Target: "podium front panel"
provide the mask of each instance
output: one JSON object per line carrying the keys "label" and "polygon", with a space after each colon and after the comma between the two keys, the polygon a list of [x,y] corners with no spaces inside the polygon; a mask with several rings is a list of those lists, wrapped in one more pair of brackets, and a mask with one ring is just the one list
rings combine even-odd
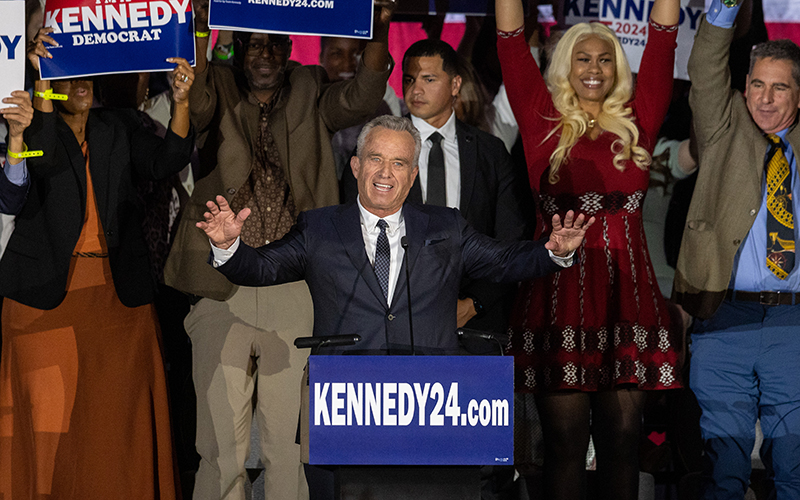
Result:
{"label": "podium front panel", "polygon": [[513,358],[497,356],[353,356],[309,356],[309,459],[311,464],[328,465],[513,465]]}

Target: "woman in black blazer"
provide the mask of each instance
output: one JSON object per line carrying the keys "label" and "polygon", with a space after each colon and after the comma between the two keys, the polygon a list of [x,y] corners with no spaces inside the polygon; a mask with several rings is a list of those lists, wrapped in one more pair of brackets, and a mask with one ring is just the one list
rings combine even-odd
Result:
{"label": "woman in black blazer", "polygon": [[[0,477],[11,478],[0,483],[0,496],[27,498],[41,495],[50,498],[176,498],[176,488],[166,387],[158,328],[152,303],[156,283],[151,276],[142,225],[143,207],[137,205],[135,178],[163,179],[186,166],[193,146],[189,123],[188,94],[195,74],[185,59],[170,58],[177,65],[173,73],[173,118],[164,140],[146,131],[133,111],[93,108],[93,82],[85,79],[53,81],[35,82],[34,118],[24,137],[30,149],[44,150],[44,156],[28,160],[30,191],[0,265],[0,295],[5,297],[2,315],[2,357],[0,373],[0,412],[10,425],[0,431]],[[52,57],[42,43],[56,44],[49,35],[51,28],[42,28],[27,56],[38,71],[38,57]],[[51,93],[68,96],[54,107]]]}

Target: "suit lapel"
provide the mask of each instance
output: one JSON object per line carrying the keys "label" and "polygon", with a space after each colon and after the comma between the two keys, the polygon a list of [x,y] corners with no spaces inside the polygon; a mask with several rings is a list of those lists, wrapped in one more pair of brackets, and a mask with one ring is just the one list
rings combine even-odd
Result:
{"label": "suit lapel", "polygon": [[[403,207],[403,214],[407,241],[408,243],[408,256],[409,274],[413,271],[418,254],[424,244],[425,236],[429,222],[429,216],[418,209],[412,204],[406,203]],[[405,260],[401,258],[401,267],[394,293],[392,302],[392,306],[396,305],[399,298],[407,293],[406,289],[407,285],[405,266]]]}
{"label": "suit lapel", "polygon": [[94,188],[96,202],[101,221],[106,221],[109,203],[109,194],[115,191],[110,187],[111,177],[111,149],[114,142],[113,131],[94,115],[90,113],[87,129],[87,136],[89,147],[89,167]]}
{"label": "suit lapel", "polygon": [[476,173],[477,146],[476,137],[461,121],[457,120],[456,126],[459,155],[461,186],[461,193],[459,207],[465,218],[469,217],[472,196],[474,189]]}
{"label": "suit lapel", "polygon": [[420,177],[421,176],[417,175],[407,197],[407,202],[418,204],[423,204],[422,194],[421,191]]}
{"label": "suit lapel", "polygon": [[385,297],[366,254],[363,236],[361,228],[359,208],[355,202],[336,211],[332,218],[332,222],[340,238],[341,242],[353,265],[359,272],[371,291],[381,303],[386,304]]}
{"label": "suit lapel", "polygon": [[85,216],[86,202],[86,169],[85,160],[81,150],[81,146],[77,141],[72,131],[66,123],[59,117],[56,124],[57,132],[57,136],[64,146],[68,156],[71,168],[76,179],[82,213],[82,217]]}

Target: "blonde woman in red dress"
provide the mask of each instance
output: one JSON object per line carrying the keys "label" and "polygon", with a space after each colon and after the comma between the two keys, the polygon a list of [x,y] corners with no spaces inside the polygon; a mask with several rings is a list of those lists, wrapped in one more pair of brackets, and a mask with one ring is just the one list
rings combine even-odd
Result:
{"label": "blonde woman in red dress", "polygon": [[[677,328],[672,328],[668,308],[659,291],[647,251],[640,208],[648,185],[652,150],[670,101],[679,10],[679,0],[655,0],[647,28],[647,43],[635,87],[623,48],[611,29],[600,23],[582,23],[569,29],[557,45],[544,78],[536,65],[523,35],[523,8],[519,0],[496,0],[498,50],[509,100],[520,127],[532,189],[539,192],[542,221],[571,209],[598,218],[576,255],[580,263],[556,275],[522,285],[512,319],[510,347],[516,362],[516,390],[535,393],[544,433],[546,499],[580,499],[585,492],[585,460],[590,434],[595,444],[601,497],[619,500],[638,497],[638,447],[645,390],[680,388],[677,365],[681,345]],[[538,232],[547,233],[551,228],[544,222]]]}

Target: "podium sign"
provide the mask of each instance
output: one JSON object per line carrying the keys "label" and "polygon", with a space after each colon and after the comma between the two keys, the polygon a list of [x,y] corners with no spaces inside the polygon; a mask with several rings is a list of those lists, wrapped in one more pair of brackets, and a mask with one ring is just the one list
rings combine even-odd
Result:
{"label": "podium sign", "polygon": [[482,465],[513,464],[513,358],[496,356],[354,356],[309,356],[310,411],[309,416],[309,459],[311,464],[326,465]]}

